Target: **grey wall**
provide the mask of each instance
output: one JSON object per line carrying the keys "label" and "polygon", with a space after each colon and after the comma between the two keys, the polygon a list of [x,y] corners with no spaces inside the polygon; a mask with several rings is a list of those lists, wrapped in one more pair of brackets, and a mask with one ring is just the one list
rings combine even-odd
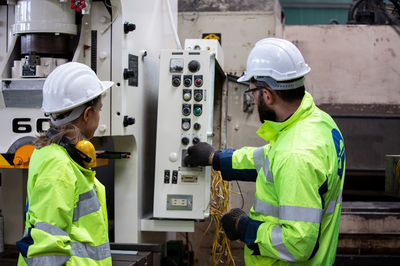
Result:
{"label": "grey wall", "polygon": [[186,12],[194,11],[196,9],[199,11],[218,11],[222,12],[233,11],[241,11],[239,12],[248,11],[270,11],[274,9],[275,0],[268,0],[264,1],[254,0],[204,0],[198,1],[200,0],[195,1],[187,0],[178,0],[178,11],[181,12],[187,11]]}
{"label": "grey wall", "polygon": [[293,42],[298,46],[312,70],[307,77],[307,87],[314,97],[315,101],[319,104],[326,103],[335,104],[400,104],[400,37],[391,26],[343,25],[333,25],[331,26],[285,26],[284,37]]}

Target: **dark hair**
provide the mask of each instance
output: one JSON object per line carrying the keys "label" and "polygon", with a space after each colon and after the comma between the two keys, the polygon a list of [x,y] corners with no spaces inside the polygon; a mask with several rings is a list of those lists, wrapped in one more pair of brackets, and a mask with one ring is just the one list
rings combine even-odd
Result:
{"label": "dark hair", "polygon": [[305,88],[306,87],[302,86],[295,89],[287,90],[274,90],[281,99],[285,101],[290,102],[303,99],[303,98],[305,94]]}
{"label": "dark hair", "polygon": [[[84,138],[79,128],[71,122],[61,126],[55,127],[50,121],[50,127],[56,129],[59,133],[55,135],[50,138],[46,135],[46,132],[42,133],[38,136],[34,142],[35,148],[38,149],[53,143],[58,143],[62,136],[66,136],[70,142],[70,143],[74,145]],[[90,106],[95,106],[101,100],[101,95],[86,103],[85,104],[86,108]],[[69,111],[57,116],[61,119],[69,115],[71,111]]]}

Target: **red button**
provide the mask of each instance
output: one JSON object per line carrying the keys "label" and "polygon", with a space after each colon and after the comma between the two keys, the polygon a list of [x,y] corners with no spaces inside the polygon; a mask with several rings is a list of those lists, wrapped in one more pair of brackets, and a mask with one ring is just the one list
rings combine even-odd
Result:
{"label": "red button", "polygon": [[196,86],[201,86],[202,84],[202,79],[196,79],[195,82]]}

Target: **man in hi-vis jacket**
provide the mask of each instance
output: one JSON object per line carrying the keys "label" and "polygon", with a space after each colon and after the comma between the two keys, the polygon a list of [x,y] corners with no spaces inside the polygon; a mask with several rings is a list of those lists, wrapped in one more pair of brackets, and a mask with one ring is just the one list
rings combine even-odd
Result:
{"label": "man in hi-vis jacket", "polygon": [[224,180],[256,181],[256,189],[254,203],[248,215],[239,208],[233,209],[222,217],[222,225],[227,236],[232,240],[239,239],[245,243],[245,265],[287,265],[293,263],[299,265],[332,265],[335,259],[339,230],[345,167],[345,151],[343,138],[336,124],[330,116],[316,107],[311,95],[305,91],[304,77],[310,70],[299,50],[290,41],[274,38],[268,38],[258,41],[248,56],[246,73],[237,81],[250,83],[246,93],[252,93],[257,107],[262,125],[256,133],[269,144],[259,147],[246,147],[236,150],[228,149],[216,151],[206,143],[200,143],[189,148],[184,160],[189,166],[210,165],[216,170],[220,170]]}

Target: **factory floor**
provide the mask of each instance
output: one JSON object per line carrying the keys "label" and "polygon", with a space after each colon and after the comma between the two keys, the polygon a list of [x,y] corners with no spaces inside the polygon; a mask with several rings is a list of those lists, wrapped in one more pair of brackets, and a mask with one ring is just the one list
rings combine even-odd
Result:
{"label": "factory floor", "polygon": [[[375,255],[371,256],[365,255],[342,255],[338,254],[335,262],[334,266],[378,266],[383,265],[387,266],[396,265],[400,265],[400,256],[386,255]],[[147,265],[149,266],[158,264],[152,261],[152,257],[151,252],[140,252],[136,255],[113,255],[113,266],[123,266],[128,265],[132,266]],[[18,254],[17,250],[15,246],[6,246],[5,252],[0,254],[0,266],[14,266],[17,264]],[[239,255],[242,251],[236,250],[238,257],[235,256],[235,266],[244,265],[241,254]],[[201,265],[198,261],[195,265]]]}
{"label": "factory floor", "polygon": [[[139,251],[135,254],[112,254],[112,266],[136,266],[149,265],[147,266],[156,265],[160,264],[153,264],[153,256],[152,252],[148,251]],[[18,257],[18,250],[16,246],[10,245],[6,245],[4,253],[0,253],[0,266],[13,266],[17,265]]]}

